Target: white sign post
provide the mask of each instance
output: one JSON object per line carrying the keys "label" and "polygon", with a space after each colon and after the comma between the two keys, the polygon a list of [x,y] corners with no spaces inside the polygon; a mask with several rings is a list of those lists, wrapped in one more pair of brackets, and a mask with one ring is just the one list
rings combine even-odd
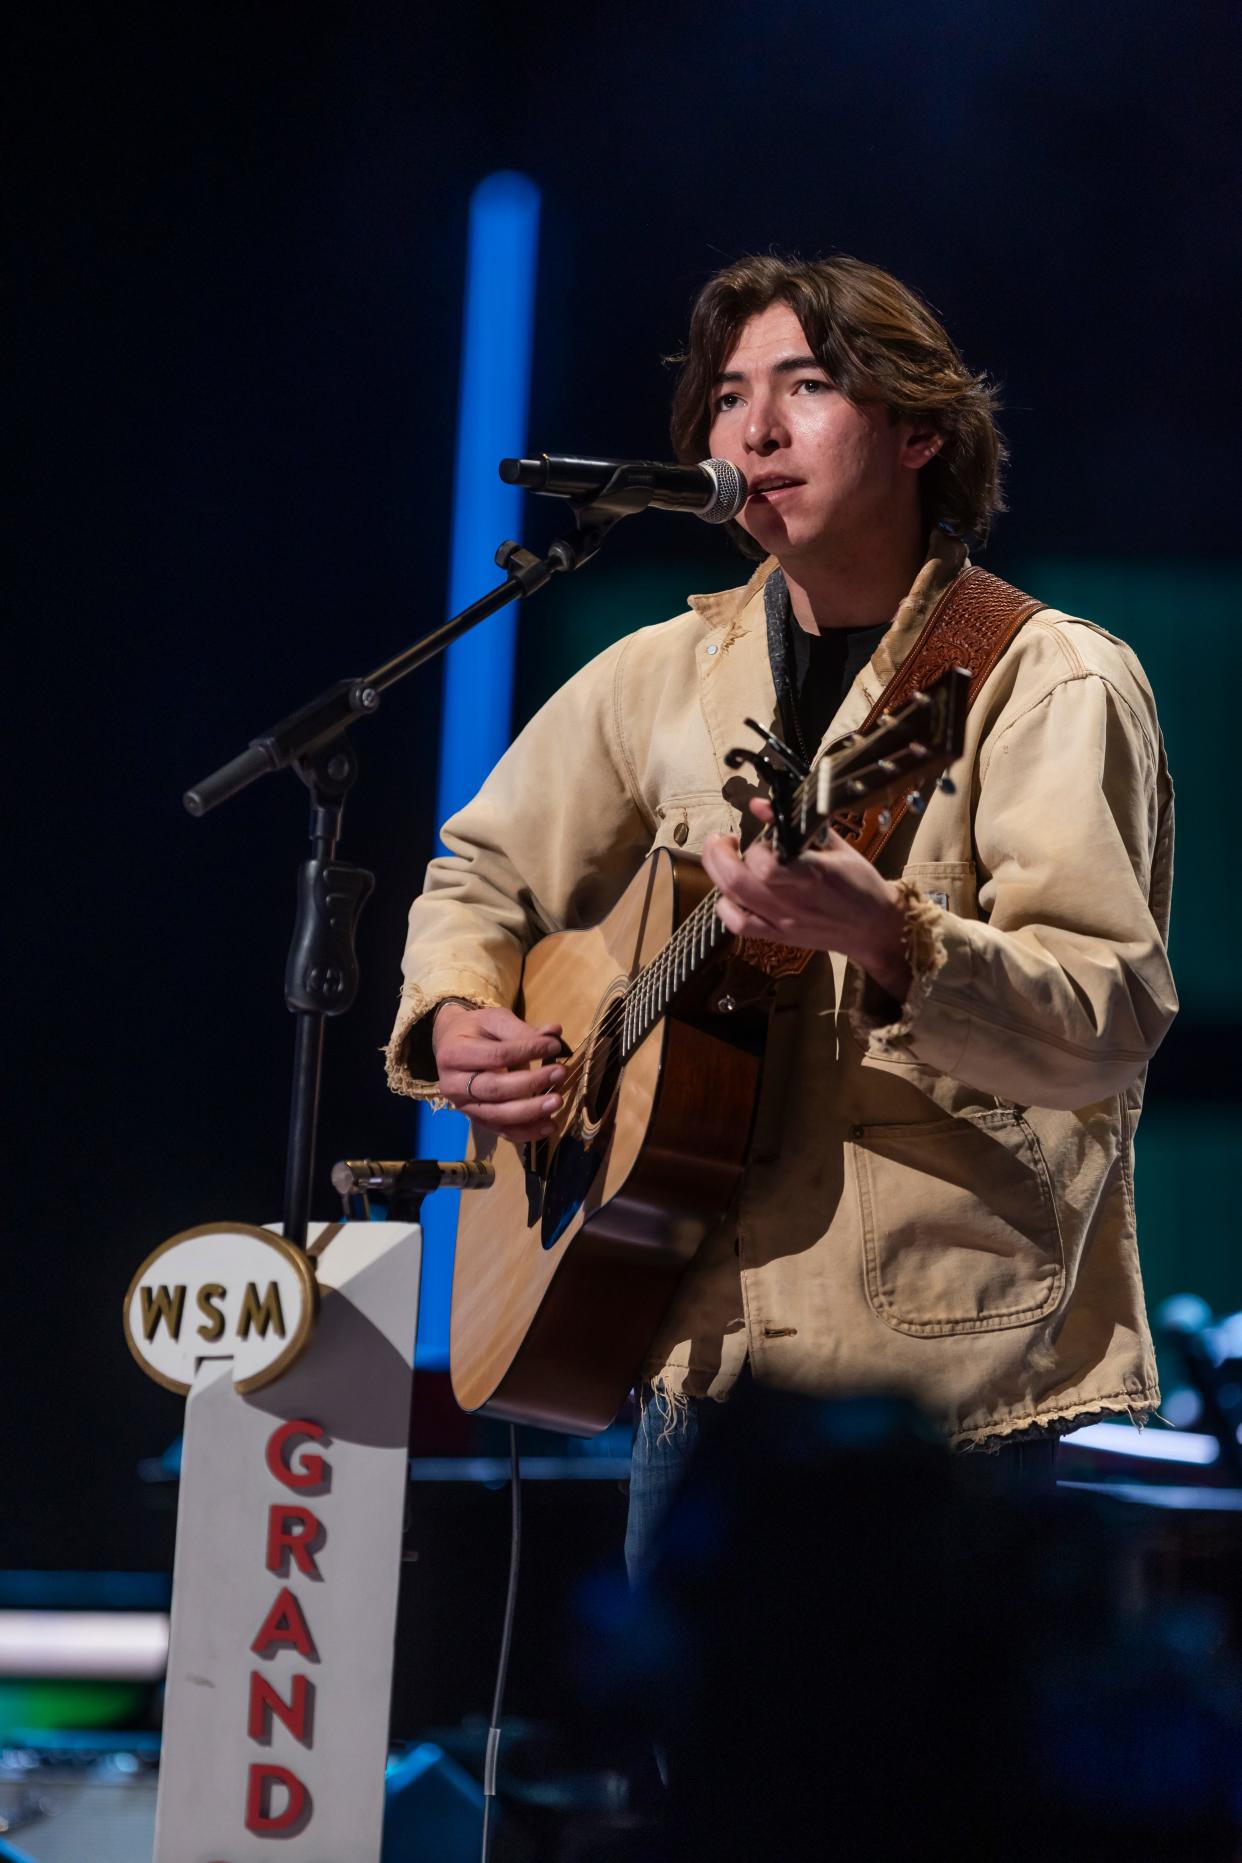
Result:
{"label": "white sign post", "polygon": [[421,1249],[419,1228],[397,1223],[353,1223],[311,1231],[311,1261],[267,1232],[220,1224],[175,1239],[143,1264],[126,1300],[126,1331],[136,1355],[164,1383],[188,1389],[154,1863],[376,1863],[380,1850],[402,1527],[408,1480],[408,1430]]}

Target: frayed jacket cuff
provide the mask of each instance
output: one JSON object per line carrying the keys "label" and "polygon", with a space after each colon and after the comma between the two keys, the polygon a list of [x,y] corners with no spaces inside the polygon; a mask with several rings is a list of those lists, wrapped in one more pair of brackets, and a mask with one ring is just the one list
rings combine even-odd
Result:
{"label": "frayed jacket cuff", "polygon": [[399,1094],[432,1104],[433,1110],[442,1110],[451,1104],[440,1092],[431,1037],[434,1012],[446,1000],[457,1000],[477,1008],[505,1006],[493,984],[472,973],[446,973],[443,979],[430,979],[425,986],[407,984],[402,990],[398,1015],[385,1052],[386,1071],[389,1088]]}
{"label": "frayed jacket cuff", "polygon": [[948,914],[908,880],[896,882],[903,915],[903,947],[911,972],[911,982],[903,1002],[899,1003],[861,970],[854,971],[847,1004],[851,1027],[869,1055],[882,1059],[902,1058],[937,977],[948,956],[945,935]]}

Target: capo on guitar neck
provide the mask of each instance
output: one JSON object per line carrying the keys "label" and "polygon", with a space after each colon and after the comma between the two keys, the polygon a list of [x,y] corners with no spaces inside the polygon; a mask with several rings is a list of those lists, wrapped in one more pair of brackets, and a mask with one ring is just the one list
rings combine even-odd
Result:
{"label": "capo on guitar neck", "polygon": [[796,857],[800,850],[800,843],[793,824],[792,810],[798,788],[809,776],[809,768],[789,746],[749,716],[743,722],[763,740],[763,750],[733,749],[725,756],[726,767],[737,770],[749,763],[767,784],[775,821],[776,849],[778,858],[783,864]]}

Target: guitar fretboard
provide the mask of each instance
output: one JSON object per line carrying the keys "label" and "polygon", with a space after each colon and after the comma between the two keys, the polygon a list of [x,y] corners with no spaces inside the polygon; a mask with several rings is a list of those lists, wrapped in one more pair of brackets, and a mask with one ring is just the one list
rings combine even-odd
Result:
{"label": "guitar fretboard", "polygon": [[693,910],[656,957],[633,978],[623,1000],[621,1043],[622,1060],[629,1056],[664,1014],[678,991],[729,934],[714,910],[719,893],[715,889]]}
{"label": "guitar fretboard", "polygon": [[[730,934],[715,912],[720,893],[714,888],[695,907],[657,955],[634,976],[621,1003],[621,1059],[626,1061],[667,1010],[677,993]],[[798,820],[802,837],[808,837],[812,826],[812,798],[818,783],[818,771],[812,771],[795,792],[792,811]],[[758,838],[770,843],[774,831],[765,825]]]}

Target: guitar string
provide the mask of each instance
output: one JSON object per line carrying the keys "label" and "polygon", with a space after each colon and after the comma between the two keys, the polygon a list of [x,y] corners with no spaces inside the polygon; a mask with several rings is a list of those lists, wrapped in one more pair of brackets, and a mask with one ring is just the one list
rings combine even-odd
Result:
{"label": "guitar string", "polygon": [[[641,1010],[652,1010],[660,1000],[661,984],[672,980],[674,990],[691,975],[709,942],[714,945],[725,929],[714,916],[714,904],[719,895],[715,891],[700,901],[652,962],[636,975],[567,1058],[565,1087],[570,1089],[583,1069],[599,1052],[607,1059],[619,1033],[623,1031],[628,1014],[640,998],[640,1011],[632,1033],[639,1039],[650,1029],[642,1027],[649,1019]],[[685,977],[678,979],[672,958],[684,956],[688,959]]]}
{"label": "guitar string", "polygon": [[[642,1039],[681,985],[697,970],[699,964],[726,933],[715,911],[720,895],[714,888],[692,910],[656,956],[640,971],[569,1058],[564,1086],[569,1087],[598,1051],[606,1061],[636,999],[637,1009],[632,1032],[635,1041]],[[810,783],[809,776],[799,787],[793,799],[806,824]],[[760,835],[765,842],[772,838],[772,827],[766,824]]]}
{"label": "guitar string", "polygon": [[[634,1046],[647,1035],[670,999],[727,931],[714,912],[720,893],[715,888],[701,899],[655,957],[631,981],[567,1059],[564,1088],[571,1089],[585,1066],[599,1055],[606,1063],[632,1007],[636,1009],[629,1038]],[[770,838],[771,827],[764,827],[763,838]],[[685,973],[677,975],[683,959]],[[665,998],[664,986],[671,985]]]}
{"label": "guitar string", "polygon": [[[561,1088],[572,1090],[584,1068],[598,1056],[607,1063],[632,1006],[638,1006],[631,1032],[634,1047],[651,1029],[666,1005],[662,998],[663,985],[671,983],[668,1002],[726,932],[714,909],[721,895],[715,887],[697,903],[661,950],[631,981],[565,1062],[567,1073]],[[812,782],[818,785],[819,770],[817,765],[798,786],[792,801],[806,825]],[[775,832],[771,824],[765,824],[758,837],[764,843],[770,842]],[[677,976],[680,960],[685,959],[684,975]],[[840,761],[848,761],[843,751]]]}
{"label": "guitar string", "polygon": [[[598,1057],[607,1063],[620,1033],[623,1042],[629,1042],[631,1052],[653,1027],[677,991],[695,971],[726,930],[714,911],[721,894],[714,888],[702,898],[653,959],[640,970],[565,1060],[566,1076],[561,1089],[572,1089],[586,1066]],[[798,786],[791,800],[806,828],[812,785],[818,786],[821,765],[815,765]],[[831,784],[834,764],[846,765],[858,753],[858,744],[844,746],[836,756],[828,758]],[[765,824],[758,837],[765,845],[774,837],[773,825]],[[864,771],[855,771],[850,786],[864,782]],[[625,1026],[632,1005],[637,1009],[628,1034]],[[867,751],[874,751],[876,732],[867,742]],[[679,976],[678,971],[682,959],[686,965]]]}

